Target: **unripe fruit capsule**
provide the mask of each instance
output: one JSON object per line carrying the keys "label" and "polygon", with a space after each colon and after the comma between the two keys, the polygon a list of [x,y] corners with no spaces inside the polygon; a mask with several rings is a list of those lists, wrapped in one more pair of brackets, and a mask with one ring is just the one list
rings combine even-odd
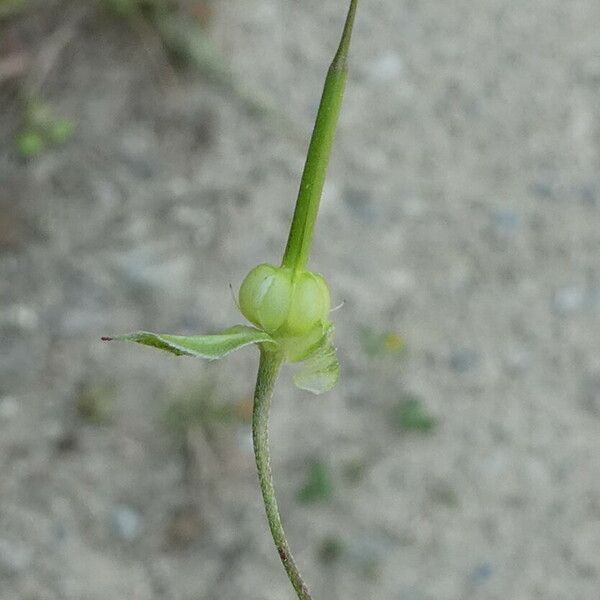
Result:
{"label": "unripe fruit capsule", "polygon": [[251,270],[241,285],[239,297],[240,309],[247,319],[270,334],[277,332],[287,336],[300,336],[313,329],[318,323],[327,321],[330,305],[330,296],[327,284],[320,275],[309,272],[300,272],[294,276],[291,269],[266,264],[262,264]]}
{"label": "unripe fruit capsule", "polygon": [[239,296],[240,309],[247,319],[268,333],[273,333],[283,325],[290,308],[292,292],[291,272],[268,264],[261,264],[254,268],[246,277],[241,286]]}
{"label": "unripe fruit capsule", "polygon": [[309,272],[302,272],[297,275],[294,286],[290,309],[285,323],[287,331],[293,335],[301,335],[314,327],[318,322],[326,319],[330,308],[330,297],[329,290],[322,276]]}

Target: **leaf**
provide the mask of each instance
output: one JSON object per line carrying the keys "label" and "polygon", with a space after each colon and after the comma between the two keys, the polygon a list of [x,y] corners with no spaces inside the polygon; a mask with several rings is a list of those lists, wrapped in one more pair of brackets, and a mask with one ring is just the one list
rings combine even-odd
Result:
{"label": "leaf", "polygon": [[324,340],[323,345],[307,358],[296,373],[293,378],[295,385],[301,389],[306,390],[318,395],[331,390],[337,384],[339,377],[339,365],[336,350],[330,338]]}
{"label": "leaf", "polygon": [[261,343],[276,344],[275,340],[267,333],[252,327],[241,325],[237,325],[215,335],[185,336],[153,333],[142,331],[126,335],[117,336],[113,338],[102,338],[105,340],[130,341],[164,350],[179,356],[190,356],[212,360],[219,359],[234,351],[250,344]]}

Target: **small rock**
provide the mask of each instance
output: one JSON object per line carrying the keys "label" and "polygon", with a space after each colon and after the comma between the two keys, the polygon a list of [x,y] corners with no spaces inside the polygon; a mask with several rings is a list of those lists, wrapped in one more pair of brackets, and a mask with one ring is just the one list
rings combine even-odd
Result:
{"label": "small rock", "polygon": [[124,541],[129,542],[133,541],[141,535],[143,528],[143,517],[137,510],[125,505],[120,505],[114,508],[112,516],[112,525],[115,535]]}

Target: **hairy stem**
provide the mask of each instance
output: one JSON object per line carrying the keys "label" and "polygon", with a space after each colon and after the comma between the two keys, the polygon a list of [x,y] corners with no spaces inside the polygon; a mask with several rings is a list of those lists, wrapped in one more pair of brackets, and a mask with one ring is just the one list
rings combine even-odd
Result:
{"label": "hairy stem", "polygon": [[255,391],[252,428],[254,449],[260,486],[264,502],[268,522],[274,542],[288,577],[295,590],[299,600],[313,600],[304,582],[292,556],[282,524],[277,503],[272,477],[268,433],[269,416],[271,401],[275,384],[283,359],[281,354],[261,349],[260,361]]}
{"label": "hairy stem", "polygon": [[287,244],[282,263],[285,267],[290,267],[297,271],[303,270],[306,266],[310,252],[314,228],[330,157],[347,78],[347,59],[358,0],[351,0],[340,44],[328,71],[308,151]]}

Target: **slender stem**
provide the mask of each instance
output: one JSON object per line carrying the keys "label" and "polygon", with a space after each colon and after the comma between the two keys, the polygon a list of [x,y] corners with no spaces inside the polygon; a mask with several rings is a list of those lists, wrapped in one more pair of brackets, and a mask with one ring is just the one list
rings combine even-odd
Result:
{"label": "slender stem", "polygon": [[260,486],[264,502],[268,522],[276,548],[289,579],[295,590],[299,600],[313,600],[302,578],[291,553],[282,524],[279,512],[273,483],[270,459],[268,432],[269,412],[275,383],[284,357],[276,352],[271,352],[261,349],[261,354],[255,392],[252,428],[254,448]]}
{"label": "slender stem", "polygon": [[297,201],[286,248],[282,262],[283,266],[290,267],[296,271],[304,269],[308,260],[316,220],[344,92],[347,78],[347,59],[358,0],[351,0],[348,13],[339,47],[328,71],[300,185]]}

